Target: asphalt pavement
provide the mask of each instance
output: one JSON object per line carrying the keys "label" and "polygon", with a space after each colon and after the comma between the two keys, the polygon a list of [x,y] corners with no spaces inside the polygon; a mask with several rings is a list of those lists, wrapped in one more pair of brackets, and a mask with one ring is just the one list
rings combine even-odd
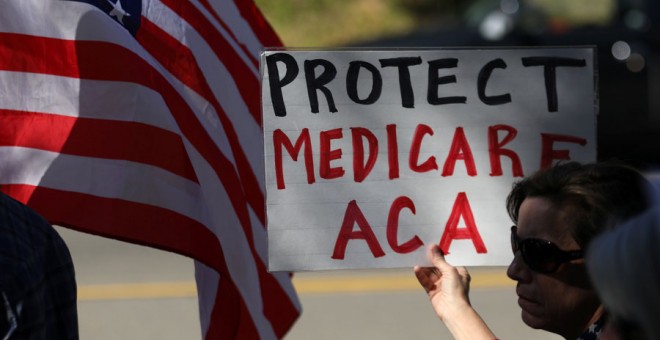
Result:
{"label": "asphalt pavement", "polygon": [[[81,339],[107,340],[112,339],[156,339],[160,340],[201,339],[198,317],[193,261],[182,256],[146,247],[130,244],[57,227],[70,248],[76,269],[79,294],[78,308]],[[436,317],[423,291],[416,281],[410,268],[403,269],[306,272],[294,274],[294,284],[299,294],[303,308],[303,314],[285,338],[289,340],[358,339],[362,340],[417,339],[452,339],[447,330]],[[527,328],[520,320],[520,310],[517,305],[513,283],[504,275],[505,267],[471,268],[472,280],[471,299],[473,304],[500,339],[561,339],[551,334]]]}

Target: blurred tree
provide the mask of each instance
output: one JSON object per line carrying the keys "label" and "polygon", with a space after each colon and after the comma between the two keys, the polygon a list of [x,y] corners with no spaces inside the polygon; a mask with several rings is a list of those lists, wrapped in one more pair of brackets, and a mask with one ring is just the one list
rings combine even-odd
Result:
{"label": "blurred tree", "polygon": [[440,18],[457,18],[461,9],[463,9],[467,4],[473,1],[445,0],[389,0],[393,7],[407,12],[421,21],[428,22],[433,22]]}
{"label": "blurred tree", "polygon": [[457,23],[456,17],[459,9],[473,1],[444,0],[256,0],[258,5],[288,47],[327,47],[344,45],[361,40],[367,40],[411,32],[417,29]]}

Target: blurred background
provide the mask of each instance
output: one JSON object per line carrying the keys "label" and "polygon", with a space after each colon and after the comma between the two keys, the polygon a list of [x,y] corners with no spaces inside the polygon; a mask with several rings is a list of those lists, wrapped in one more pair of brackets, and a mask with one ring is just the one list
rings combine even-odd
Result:
{"label": "blurred background", "polygon": [[[473,0],[256,0],[258,4],[287,47],[409,47],[595,45],[598,52],[599,115],[598,120],[598,156],[600,160],[615,159],[624,160],[652,173],[660,167],[660,83],[660,0]],[[81,339],[200,339],[193,262],[182,256],[58,228],[73,253],[80,291],[79,304]],[[410,268],[393,270],[313,272],[295,274],[294,281],[304,309],[302,316],[286,338],[290,340],[315,339],[397,339],[402,338],[451,339],[446,330],[434,315],[425,295],[418,285]],[[505,268],[469,268],[473,276],[472,301],[501,339],[559,339],[551,334],[531,330],[522,324],[512,282],[505,277]]]}

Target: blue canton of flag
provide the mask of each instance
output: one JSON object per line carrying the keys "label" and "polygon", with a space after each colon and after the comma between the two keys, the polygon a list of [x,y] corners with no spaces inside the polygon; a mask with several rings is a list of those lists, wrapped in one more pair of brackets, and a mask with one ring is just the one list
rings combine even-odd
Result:
{"label": "blue canton of flag", "polygon": [[106,13],[126,29],[134,36],[135,36],[140,26],[142,4],[142,0],[72,0],[75,1],[87,3],[97,7]]}

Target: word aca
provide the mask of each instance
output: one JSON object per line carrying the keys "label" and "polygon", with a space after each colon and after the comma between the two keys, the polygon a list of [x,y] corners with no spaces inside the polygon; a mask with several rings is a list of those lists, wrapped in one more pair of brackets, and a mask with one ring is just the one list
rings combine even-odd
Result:
{"label": "word aca", "polygon": [[[375,259],[386,255],[371,226],[356,201],[352,200],[348,203],[334,247],[331,258],[335,260],[344,260],[348,242],[354,240],[363,240],[368,246],[370,251]],[[474,216],[465,192],[460,192],[457,196],[444,228],[439,244],[444,254],[449,254],[450,244],[455,240],[471,240],[477,254],[487,254],[487,249],[476,225]],[[386,234],[389,247],[398,254],[405,254],[413,252],[423,246],[424,242],[416,235],[405,241],[400,241],[398,235],[399,224],[397,219],[404,208],[414,215],[417,211],[414,203],[408,196],[400,196],[393,201],[388,214]],[[465,227],[458,227],[461,219],[465,222]]]}

